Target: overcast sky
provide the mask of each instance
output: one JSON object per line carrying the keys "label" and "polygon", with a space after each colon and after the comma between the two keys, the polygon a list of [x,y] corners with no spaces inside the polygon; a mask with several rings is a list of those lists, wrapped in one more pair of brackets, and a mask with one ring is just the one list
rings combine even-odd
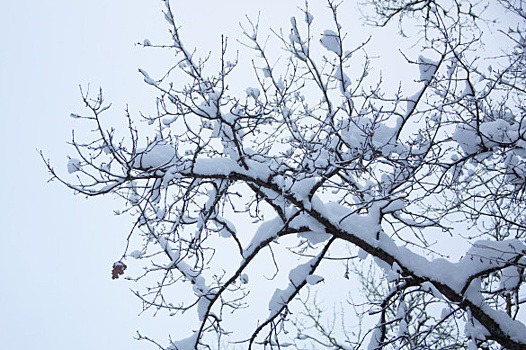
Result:
{"label": "overcast sky", "polygon": [[[150,314],[139,317],[140,304],[130,291],[133,286],[128,281],[111,279],[111,266],[122,254],[131,221],[130,217],[116,217],[111,213],[122,204],[109,198],[86,200],[55,182],[47,183],[49,177],[39,155],[41,149],[63,174],[68,155],[74,155],[66,142],[71,139],[71,129],[78,127],[68,114],[82,112],[79,85],[103,88],[108,101],[113,103],[112,115],[120,118],[127,102],[132,113],[154,111],[154,93],[142,80],[138,67],[160,75],[169,64],[166,54],[144,49],[134,44],[147,38],[154,42],[166,39],[167,27],[161,13],[162,3],[156,0],[139,0],[31,1],[4,1],[0,13],[0,160],[0,218],[3,225],[0,230],[0,343],[4,349],[147,349],[149,345],[133,340],[134,332],[139,329],[164,341],[166,335],[178,327],[177,319],[161,320],[151,319]],[[235,40],[242,37],[238,23],[247,15],[254,19],[261,11],[261,27],[288,27],[290,15],[298,15],[297,6],[303,5],[302,1],[195,0],[172,2],[177,22],[182,25],[182,34],[189,47],[197,46],[200,53],[220,49],[220,34],[224,33]],[[354,15],[344,12],[344,23]],[[241,46],[231,39],[232,47]]]}
{"label": "overcast sky", "polygon": [[[129,290],[133,286],[123,280],[111,281],[111,265],[122,253],[131,218],[113,216],[112,209],[119,209],[119,202],[109,199],[83,199],[55,182],[47,183],[49,177],[37,150],[42,150],[63,174],[68,155],[74,155],[66,143],[70,140],[75,121],[68,117],[71,112],[83,112],[78,85],[90,85],[92,90],[102,87],[108,100],[113,103],[113,116],[120,117],[127,102],[132,112],[153,110],[153,93],[143,81],[138,68],[161,73],[168,61],[157,53],[133,45],[144,39],[166,39],[167,27],[161,12],[161,1],[98,0],[82,1],[61,0],[43,1],[3,1],[0,12],[0,160],[0,217],[2,224],[0,231],[0,331],[1,347],[7,349],[144,349],[152,346],[132,340],[135,330],[142,330],[164,341],[167,334],[177,327],[177,320],[157,321],[148,315],[137,317],[141,305]],[[241,37],[238,23],[247,15],[254,17],[261,11],[262,26],[286,26],[300,1],[284,5],[281,1],[196,1],[173,2],[177,21],[182,24],[187,41],[196,45],[204,52],[219,49],[219,33]]]}

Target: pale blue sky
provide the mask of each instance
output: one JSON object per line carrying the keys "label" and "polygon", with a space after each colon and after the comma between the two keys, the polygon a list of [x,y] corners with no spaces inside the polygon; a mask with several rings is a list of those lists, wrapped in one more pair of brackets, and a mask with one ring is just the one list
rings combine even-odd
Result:
{"label": "pale blue sky", "polygon": [[0,71],[2,78],[0,85],[0,121],[2,170],[0,174],[0,189],[2,227],[0,237],[0,270],[2,275],[0,329],[2,349],[136,349],[145,347],[132,339],[133,332],[141,326],[136,317],[140,306],[122,281],[114,282],[110,277],[111,262],[120,254],[128,223],[111,215],[111,202],[93,200],[87,201],[55,183],[48,184],[46,171],[38,156],[37,149],[41,149],[60,167],[70,152],[65,143],[70,138],[73,125],[67,115],[81,106],[78,85],[91,82],[93,87],[105,86],[110,97],[116,97],[118,110],[126,93],[140,86],[140,80],[135,74],[140,55],[132,41],[148,29],[148,23],[139,21],[140,16],[158,16],[157,8],[137,0],[135,5],[125,1],[12,1],[3,3],[0,13]]}
{"label": "pale blue sky", "polygon": [[[118,118],[128,101],[131,111],[149,111],[154,105],[153,94],[137,71],[139,67],[161,72],[168,62],[159,53],[149,52],[133,44],[146,39],[166,38],[167,27],[161,13],[162,1],[65,1],[61,0],[41,1],[4,1],[0,15],[0,154],[2,166],[0,173],[0,217],[2,224],[0,231],[0,286],[0,347],[7,349],[144,349],[152,346],[132,340],[135,330],[142,330],[165,342],[167,334],[177,327],[177,320],[155,320],[148,315],[137,318],[141,305],[130,291],[133,286],[122,280],[111,281],[111,265],[122,253],[131,218],[113,216],[112,210],[118,208],[119,202],[109,198],[84,200],[57,183],[47,183],[48,175],[36,149],[42,149],[61,172],[65,173],[66,156],[73,153],[66,143],[76,122],[67,116],[72,112],[82,112],[78,85],[90,83],[93,90],[102,85],[108,100],[113,103],[113,115]],[[242,37],[238,23],[247,14],[254,16],[261,10],[263,19],[271,18],[288,26],[288,19],[300,2],[274,7],[279,1],[219,1],[173,2],[176,16],[190,42],[194,40],[203,52],[220,48],[219,32]]]}
{"label": "pale blue sky", "polygon": [[[57,183],[47,183],[48,175],[37,151],[41,148],[63,174],[71,149],[66,145],[77,122],[68,117],[71,112],[82,112],[82,106],[78,86],[90,83],[93,90],[102,85],[108,100],[113,103],[113,114],[117,119],[128,102],[131,111],[152,111],[154,106],[153,92],[143,81],[138,69],[162,73],[169,63],[165,54],[133,45],[147,37],[153,42],[166,36],[167,27],[161,13],[162,3],[156,0],[68,1],[63,0],[41,1],[5,1],[0,10],[0,184],[0,219],[3,225],[0,231],[0,344],[5,349],[140,349],[152,348],[131,338],[136,330],[142,330],[164,342],[166,335],[178,327],[178,319],[153,319],[148,315],[138,318],[140,303],[129,290],[133,285],[122,280],[111,281],[111,265],[122,254],[131,219],[127,217],[115,217],[112,213],[121,203],[110,198],[85,200]],[[246,14],[254,19],[261,10],[261,27],[288,28],[291,15],[299,15],[297,9],[304,1],[281,1],[198,0],[192,1],[173,1],[173,9],[189,47],[196,45],[201,53],[220,48],[220,32],[230,36],[232,47],[242,47],[234,41],[242,37],[239,24]],[[341,17],[345,21],[354,14],[343,13]]]}

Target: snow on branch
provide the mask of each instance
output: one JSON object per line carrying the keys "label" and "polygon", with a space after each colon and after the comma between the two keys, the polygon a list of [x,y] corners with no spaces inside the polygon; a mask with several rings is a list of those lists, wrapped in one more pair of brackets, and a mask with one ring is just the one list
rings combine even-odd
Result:
{"label": "snow on branch", "polygon": [[[273,53],[261,39],[259,24],[250,21],[243,46],[255,54],[252,66],[255,76],[236,79],[238,61],[228,52],[225,38],[217,60],[203,60],[186,48],[169,1],[163,10],[170,32],[167,45],[153,45],[145,40],[144,47],[167,47],[175,54],[174,63],[165,76],[153,79],[144,67],[139,70],[147,86],[157,92],[157,115],[136,117],[125,111],[123,126],[113,125],[108,115],[117,113],[105,101],[101,90],[95,95],[81,88],[85,112],[70,114],[79,125],[71,139],[72,153],[59,171],[40,153],[52,177],[76,192],[89,196],[110,195],[122,199],[118,214],[128,213],[134,220],[122,254],[112,268],[114,278],[122,277],[148,284],[136,292],[146,309],[183,319],[184,329],[165,347],[150,339],[162,349],[210,348],[220,344],[240,344],[249,348],[303,347],[308,340],[329,346],[413,348],[526,348],[526,327],[524,323],[526,240],[526,130],[524,28],[520,26],[502,37],[510,43],[503,55],[486,52],[480,40],[479,7],[446,6],[448,2],[373,1],[369,5],[370,21],[383,27],[397,17],[419,48],[404,50],[408,82],[384,82],[366,52],[369,39],[359,43],[347,35],[338,4],[328,0],[332,29],[323,28],[322,14],[314,16],[306,3],[299,17],[292,17],[286,30],[276,32],[285,52]],[[314,305],[299,314],[297,299],[309,290],[325,291],[335,286],[359,294],[359,302],[371,311],[353,315],[377,326],[360,330],[333,332],[323,324]],[[413,30],[407,19],[418,21],[422,32]],[[353,313],[359,303],[344,303]],[[303,332],[289,332],[294,325]]]}

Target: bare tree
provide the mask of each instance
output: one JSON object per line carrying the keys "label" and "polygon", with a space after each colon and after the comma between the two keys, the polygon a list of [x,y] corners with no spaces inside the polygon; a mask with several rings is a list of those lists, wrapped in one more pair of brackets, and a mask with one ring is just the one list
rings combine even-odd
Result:
{"label": "bare tree", "polygon": [[[397,20],[401,35],[413,38],[421,53],[403,52],[408,64],[418,68],[415,91],[386,93],[381,79],[371,73],[371,61],[366,52],[367,42],[347,49],[345,29],[338,16],[338,3],[327,1],[332,21],[330,28],[320,28],[306,3],[299,17],[292,17],[289,31],[277,35],[288,57],[277,62],[266,49],[255,21],[244,26],[245,46],[255,51],[253,84],[238,94],[228,85],[238,63],[230,59],[225,38],[217,73],[209,73],[209,64],[184,46],[168,0],[164,12],[170,31],[169,44],[143,44],[175,51],[175,65],[159,80],[141,69],[145,82],[158,91],[157,116],[145,116],[149,130],[126,112],[127,136],[120,136],[120,130],[105,126],[109,107],[100,94],[81,93],[88,113],[71,115],[90,124],[93,132],[87,141],[71,140],[77,155],[69,159],[68,170],[77,177],[60,176],[46,160],[53,179],[86,196],[117,195],[125,200],[124,210],[136,217],[123,254],[113,267],[112,278],[124,275],[129,256],[144,262],[144,274],[130,278],[152,282],[146,289],[137,292],[145,307],[179,316],[194,309],[197,318],[194,331],[185,340],[172,340],[165,346],[142,335],[163,349],[215,348],[236,342],[246,349],[262,344],[271,349],[290,345],[291,335],[286,332],[291,309],[301,290],[330,276],[317,273],[338,260],[372,257],[386,278],[378,281],[363,272],[358,280],[367,291],[366,312],[377,320],[370,330],[341,341],[320,323],[314,327],[321,332],[319,343],[329,347],[413,349],[446,348],[525,349],[526,329],[523,319],[526,222],[524,193],[526,186],[526,78],[526,12],[522,1],[499,1],[499,8],[517,21],[515,27],[505,28],[484,12],[498,4],[456,0],[377,0],[361,7],[369,23],[384,27]],[[229,334],[241,325],[230,316],[255,305],[247,301],[259,286],[252,280],[262,273],[287,275],[288,284],[267,296],[268,312],[252,314],[252,329],[246,337]],[[507,47],[506,51],[486,53],[481,28],[489,28]],[[443,240],[469,246],[459,261],[446,260],[449,250],[433,243]],[[317,321],[315,306],[304,318]],[[310,340],[305,332],[298,340]]]}

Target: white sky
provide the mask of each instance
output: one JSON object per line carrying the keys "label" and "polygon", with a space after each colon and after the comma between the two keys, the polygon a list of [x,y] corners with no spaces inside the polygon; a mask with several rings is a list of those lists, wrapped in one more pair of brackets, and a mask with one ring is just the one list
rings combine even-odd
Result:
{"label": "white sky", "polygon": [[[165,38],[167,28],[161,12],[161,1],[98,0],[82,1],[61,0],[43,1],[3,1],[0,12],[0,134],[0,157],[2,166],[0,173],[0,218],[3,225],[0,231],[0,287],[0,331],[1,347],[7,349],[144,349],[152,346],[132,339],[135,330],[143,330],[163,341],[169,332],[177,326],[177,320],[157,321],[148,315],[138,318],[140,303],[129,290],[132,286],[123,280],[114,281],[110,279],[112,263],[121,255],[131,219],[111,215],[120,203],[109,198],[84,200],[57,183],[46,183],[49,177],[37,151],[41,148],[61,172],[65,172],[66,156],[73,153],[66,143],[76,122],[67,116],[72,112],[82,112],[78,85],[90,83],[93,91],[102,85],[108,101],[113,103],[113,115],[119,119],[127,101],[132,111],[149,111],[153,106],[153,94],[137,71],[139,67],[161,73],[166,65],[158,66],[160,55],[133,45],[145,38]],[[267,27],[269,18],[280,25],[288,26],[288,19],[303,2],[276,5],[281,1],[215,1],[173,2],[177,18],[190,44],[195,40],[203,52],[219,49],[219,32],[242,37],[238,24],[247,14],[253,17],[261,10],[262,27]]]}
{"label": "white sky", "polygon": [[[153,94],[136,69],[144,68],[150,73],[162,73],[169,63],[164,54],[133,45],[147,37],[154,42],[165,37],[167,29],[161,11],[161,1],[98,0],[82,1],[61,0],[45,1],[30,0],[26,1],[3,1],[0,12],[0,185],[0,218],[3,225],[0,231],[0,338],[3,349],[143,349],[149,346],[131,339],[136,330],[143,330],[163,341],[168,333],[178,327],[177,319],[155,320],[148,315],[137,318],[141,305],[128,289],[134,286],[123,280],[111,281],[111,265],[122,253],[131,218],[112,216],[112,209],[119,209],[119,203],[108,198],[84,200],[57,183],[47,183],[48,175],[36,149],[42,149],[61,173],[65,173],[66,155],[74,155],[67,145],[76,122],[68,117],[70,113],[83,111],[78,86],[90,83],[93,90],[103,86],[107,100],[113,103],[113,115],[119,119],[127,101],[132,112],[153,110]],[[230,37],[233,48],[241,46],[233,40],[241,38],[241,30],[238,24],[246,14],[253,18],[261,11],[261,28],[288,28],[290,15],[300,15],[296,8],[303,5],[303,1],[196,0],[172,2],[177,22],[183,25],[182,33],[189,47],[196,45],[201,53],[220,48],[219,34],[224,33]]]}

